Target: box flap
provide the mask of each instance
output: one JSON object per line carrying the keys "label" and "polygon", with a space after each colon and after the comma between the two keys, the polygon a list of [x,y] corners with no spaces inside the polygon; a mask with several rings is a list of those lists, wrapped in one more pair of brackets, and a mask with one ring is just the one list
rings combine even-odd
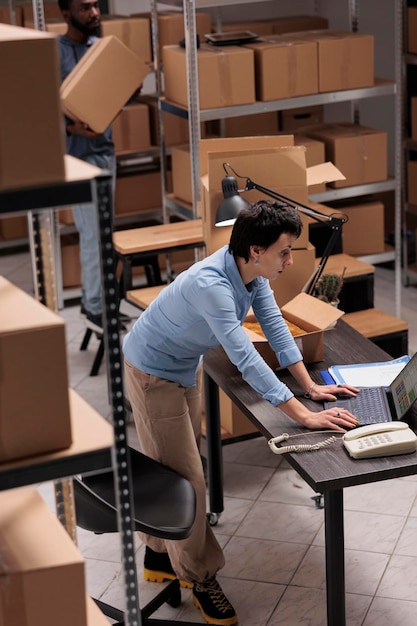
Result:
{"label": "box flap", "polygon": [[285,318],[308,331],[321,331],[331,327],[332,324],[344,315],[343,311],[314,297],[305,293],[301,293],[281,307],[281,311]]}
{"label": "box flap", "polygon": [[339,180],[346,180],[346,177],[341,173],[339,169],[330,162],[324,163],[308,167],[306,171],[307,171],[307,186],[323,183],[333,182]]}

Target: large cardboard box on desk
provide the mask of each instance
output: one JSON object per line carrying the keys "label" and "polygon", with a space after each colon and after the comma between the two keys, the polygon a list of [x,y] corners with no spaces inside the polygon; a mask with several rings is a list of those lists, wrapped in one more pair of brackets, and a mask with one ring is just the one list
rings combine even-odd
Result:
{"label": "large cardboard box on desk", "polygon": [[63,82],[60,89],[61,105],[64,112],[69,118],[82,121],[97,133],[102,133],[111,123],[129,99],[140,86],[149,72],[149,67],[114,35],[109,35],[96,41],[82,58]]}
{"label": "large cardboard box on desk", "polygon": [[87,616],[85,566],[83,558],[63,526],[51,511],[35,488],[27,487],[0,492],[0,535],[1,547],[0,570],[0,626],[7,626],[79,626],[87,626]]}
{"label": "large cardboard box on desk", "polygon": [[[303,356],[305,364],[319,362],[324,359],[324,341],[325,331],[330,330],[345,313],[341,310],[314,297],[305,293],[300,293],[281,307],[281,311],[286,321]],[[276,355],[271,348],[266,338],[252,329],[244,328],[252,342],[272,369],[280,368]],[[255,322],[256,318],[252,313],[246,318],[246,322]]]}
{"label": "large cardboard box on desk", "polygon": [[60,82],[58,52],[56,38],[50,34],[0,23],[0,82],[2,86],[0,90],[0,190],[11,189],[63,182],[65,178],[64,156],[65,152],[65,140],[63,120],[59,100],[59,88]]}
{"label": "large cardboard box on desk", "polygon": [[0,278],[0,462],[53,451],[66,448],[72,444],[68,387],[65,328],[64,320],[40,303],[34,298],[16,287],[4,278]]}
{"label": "large cardboard box on desk", "polygon": [[[248,48],[236,46],[214,46],[203,43],[197,51],[197,58],[199,81],[199,101],[200,109],[206,109],[248,104],[253,104],[255,100],[254,53]],[[188,85],[186,65],[186,50],[179,45],[163,47],[165,91],[166,99],[184,107],[188,107]]]}

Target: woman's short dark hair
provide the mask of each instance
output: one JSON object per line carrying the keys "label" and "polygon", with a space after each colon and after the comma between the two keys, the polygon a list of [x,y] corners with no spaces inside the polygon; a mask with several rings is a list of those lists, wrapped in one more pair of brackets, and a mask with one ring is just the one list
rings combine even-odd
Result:
{"label": "woman's short dark hair", "polygon": [[229,245],[229,252],[235,256],[241,257],[248,263],[250,256],[250,246],[258,246],[265,249],[277,241],[281,234],[286,233],[298,238],[302,230],[302,222],[298,211],[293,207],[281,201],[273,201],[261,200],[242,210],[239,214],[233,227]]}

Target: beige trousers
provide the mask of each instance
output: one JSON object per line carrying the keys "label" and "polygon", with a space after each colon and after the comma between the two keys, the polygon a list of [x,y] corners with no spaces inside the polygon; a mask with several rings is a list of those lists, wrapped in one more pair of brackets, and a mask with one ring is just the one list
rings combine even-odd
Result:
{"label": "beige trousers", "polygon": [[125,359],[125,378],[126,390],[131,406],[141,449],[143,453],[173,469],[190,481],[195,490],[197,503],[195,523],[190,537],[179,541],[166,540],[139,533],[142,540],[153,550],[159,552],[168,552],[173,568],[179,578],[191,582],[202,582],[214,576],[224,565],[224,554],[206,518],[206,488],[199,450],[201,431],[201,408],[202,368],[199,369],[196,386],[188,388],[181,386],[177,383],[147,374],[137,369]]}

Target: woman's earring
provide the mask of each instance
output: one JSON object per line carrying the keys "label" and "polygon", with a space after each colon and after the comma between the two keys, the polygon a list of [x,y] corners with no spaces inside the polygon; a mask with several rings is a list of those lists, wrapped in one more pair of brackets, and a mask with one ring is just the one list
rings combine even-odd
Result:
{"label": "woman's earring", "polygon": [[259,260],[257,259],[255,259],[254,263],[255,265],[259,265]]}

